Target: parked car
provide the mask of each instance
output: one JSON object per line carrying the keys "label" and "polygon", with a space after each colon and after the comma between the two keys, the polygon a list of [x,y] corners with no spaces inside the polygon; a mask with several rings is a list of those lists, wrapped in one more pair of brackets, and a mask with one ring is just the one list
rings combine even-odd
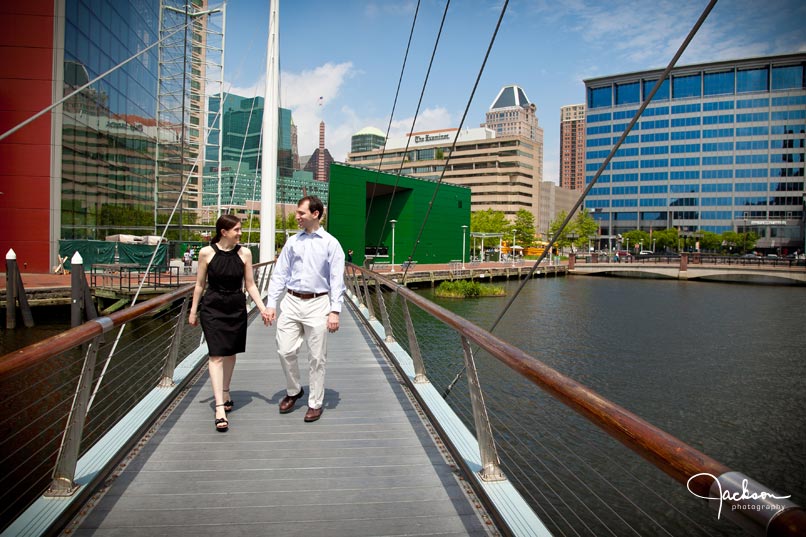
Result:
{"label": "parked car", "polygon": [[647,255],[654,255],[654,252],[650,250],[641,250],[638,254],[642,256]]}

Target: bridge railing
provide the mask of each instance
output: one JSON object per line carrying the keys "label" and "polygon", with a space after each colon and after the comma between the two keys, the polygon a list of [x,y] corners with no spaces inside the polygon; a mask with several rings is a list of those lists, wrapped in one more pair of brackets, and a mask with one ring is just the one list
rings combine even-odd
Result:
{"label": "bridge railing", "polygon": [[[545,464],[544,472],[554,473],[563,461],[546,461],[533,454],[543,442],[534,431],[514,428],[512,424],[529,422],[530,411],[559,413],[544,399],[553,399],[586,419],[609,437],[618,441],[672,478],[690,492],[682,496],[686,502],[696,497],[708,499],[715,510],[724,504],[719,513],[754,535],[799,535],[806,527],[806,511],[786,499],[774,498],[769,488],[713,459],[576,381],[558,372],[516,347],[392,280],[390,275],[381,275],[350,264],[347,277],[349,290],[390,355],[395,356],[394,345],[404,347],[413,366],[407,377],[411,387],[430,382],[443,386],[451,405],[476,435],[481,463],[476,474],[475,486],[481,487],[483,482],[503,478],[513,479],[534,510],[546,517],[575,517],[552,510],[551,503],[566,502],[548,481],[539,482],[537,467]],[[500,386],[484,390],[485,374],[494,368],[493,362],[505,365],[515,373],[503,394]],[[557,526],[569,527],[572,533],[583,529],[586,534],[620,533],[609,528],[596,527],[602,521],[595,511],[590,520],[562,520]],[[445,358],[447,354],[462,355],[462,381],[451,388],[457,382],[445,370]],[[681,526],[685,534],[698,524],[671,503],[669,508],[691,524]],[[676,534],[650,520],[648,532],[655,534]],[[574,510],[573,503],[581,499],[572,491],[576,498],[568,501],[566,513],[591,509],[585,504]],[[593,494],[589,484],[583,477],[578,490],[586,496]],[[525,380],[533,389],[515,393],[514,385]],[[595,435],[580,434],[579,442],[596,442]],[[453,446],[454,455],[461,459],[461,446]],[[614,476],[611,481],[618,481],[625,476]],[[541,390],[550,397],[539,398]],[[641,509],[629,500],[632,509]],[[621,496],[627,491],[616,490]],[[624,519],[617,511],[615,517]]]}
{"label": "bridge railing", "polygon": [[[195,284],[189,284],[115,313],[89,321],[48,339],[0,357],[0,401],[4,410],[0,416],[0,428],[4,433],[0,443],[0,518],[3,529],[30,505],[42,498],[71,498],[76,506],[95,488],[96,483],[82,479],[77,483],[77,466],[97,465],[97,479],[102,478],[141,437],[156,417],[169,405],[177,391],[196,374],[206,353],[201,328],[186,323]],[[254,265],[255,281],[263,297],[267,289],[273,263]],[[126,432],[127,437],[116,444],[105,439],[118,433],[122,419],[139,413],[139,423]],[[47,524],[57,524],[70,514],[70,506],[61,514],[52,515]],[[99,462],[95,462],[95,451],[101,451]]]}

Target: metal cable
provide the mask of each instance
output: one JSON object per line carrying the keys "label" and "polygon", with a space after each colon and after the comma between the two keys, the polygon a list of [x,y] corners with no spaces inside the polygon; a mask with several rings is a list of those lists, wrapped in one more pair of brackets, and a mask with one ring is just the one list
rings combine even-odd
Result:
{"label": "metal cable", "polygon": [[[463,115],[451,146],[451,150],[446,159],[438,181],[436,182],[436,186],[416,239],[414,242],[409,259],[413,259],[428,220],[441,184],[443,180],[460,134],[468,113],[480,80],[485,68],[488,59],[508,6],[509,0],[505,0],[494,31],[489,43],[481,66],[478,73],[472,90],[467,102]],[[407,265],[402,276],[404,282],[411,265]]]}
{"label": "metal cable", "polygon": [[[539,265],[550,251],[567,226],[587,195],[594,186],[634,126],[677,62],[715,5],[718,0],[711,0],[659,78],[648,96],[641,105],[624,131],[596,172],[588,185],[579,197],[560,226],[551,238],[548,243],[518,287],[513,295],[507,302],[488,331],[493,332],[527,283],[533,276]],[[457,377],[463,373],[464,367],[457,373]],[[442,396],[446,397],[450,392],[450,388]],[[429,212],[432,205],[429,204]]]}
{"label": "metal cable", "polygon": [[[420,107],[421,107],[433,63],[439,44],[442,32],[451,0],[447,0],[433,48],[417,105],[412,121],[410,132],[414,132],[414,128],[419,115]],[[393,187],[385,216],[381,227],[381,231],[378,237],[379,245],[382,236],[384,235],[388,218],[389,217],[405,159],[402,160],[396,174],[395,183]],[[403,154],[407,154],[412,137],[408,136]],[[379,161],[379,169],[381,164]],[[385,147],[383,153],[385,153]]]}
{"label": "metal cable", "polygon": [[[388,140],[402,83],[402,79],[404,74],[416,24],[420,5],[420,0],[418,0],[413,18],[407,45],[402,65],[390,115],[386,133],[386,140]],[[377,186],[377,182],[373,183],[369,206],[367,209],[367,215],[364,226],[364,235],[366,238],[366,232]],[[381,153],[380,158],[376,172],[376,178],[380,173],[382,164],[385,153],[385,141],[384,149]]]}

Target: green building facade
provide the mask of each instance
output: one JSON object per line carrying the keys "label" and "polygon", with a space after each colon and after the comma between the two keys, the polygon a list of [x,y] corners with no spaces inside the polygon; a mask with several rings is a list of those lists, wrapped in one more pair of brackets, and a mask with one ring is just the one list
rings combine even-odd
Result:
{"label": "green building facade", "polygon": [[[330,187],[326,213],[328,230],[339,240],[345,251],[352,248],[354,264],[363,264],[366,248],[384,247],[391,263],[392,251],[392,227],[389,221],[396,220],[394,236],[394,262],[398,265],[409,258],[420,263],[445,263],[463,258],[462,252],[464,225],[469,227],[471,190],[465,187],[379,172],[375,170],[334,163],[330,169]],[[469,237],[464,237],[464,259],[468,259]],[[422,235],[415,251],[414,246],[422,227]],[[433,206],[426,222],[426,216],[433,197]]]}

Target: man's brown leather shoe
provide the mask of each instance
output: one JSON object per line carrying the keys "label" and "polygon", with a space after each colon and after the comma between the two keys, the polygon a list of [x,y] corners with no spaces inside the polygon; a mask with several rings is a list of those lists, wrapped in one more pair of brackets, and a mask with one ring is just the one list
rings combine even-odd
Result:
{"label": "man's brown leather shoe", "polygon": [[305,415],[304,420],[306,422],[313,422],[319,419],[323,412],[324,408],[322,407],[316,409],[309,407]]}
{"label": "man's brown leather shoe", "polygon": [[291,396],[286,395],[281,401],[279,405],[279,413],[288,413],[292,411],[296,401],[304,395],[304,390],[300,388],[300,392],[298,394]]}

